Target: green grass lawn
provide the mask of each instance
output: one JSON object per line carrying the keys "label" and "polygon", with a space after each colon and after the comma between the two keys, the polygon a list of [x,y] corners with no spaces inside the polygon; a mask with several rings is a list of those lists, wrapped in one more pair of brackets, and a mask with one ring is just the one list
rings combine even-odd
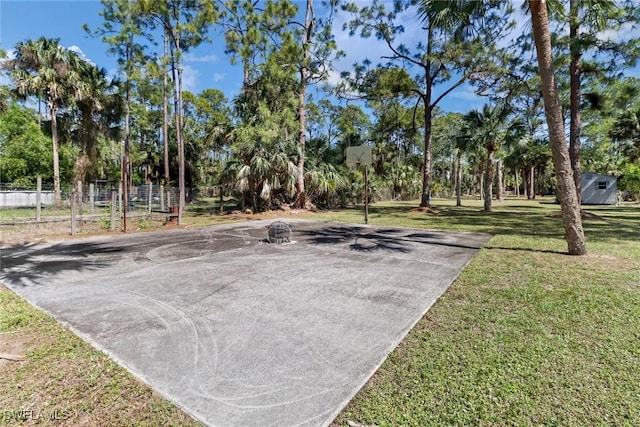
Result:
{"label": "green grass lawn", "polygon": [[[533,200],[514,199],[494,204],[495,212],[484,214],[480,200],[464,200],[464,207],[456,207],[451,200],[433,200],[436,213],[416,211],[417,202],[376,203],[370,207],[369,224],[488,232],[494,235],[444,295],[410,333],[333,424],[338,425],[438,425],[640,425],[640,207],[630,205],[618,207],[584,207],[588,214],[584,221],[590,255],[582,257],[568,257],[558,207],[551,199]],[[25,350],[27,361],[19,363],[0,361],[0,426],[18,409],[58,410],[67,416],[66,421],[55,421],[52,425],[196,425],[193,420],[150,390],[109,359],[9,291],[0,289],[0,352]],[[362,206],[338,211],[291,215],[319,220],[363,223]],[[207,215],[206,206],[199,205],[196,213],[186,221],[199,225],[235,219]]]}
{"label": "green grass lawn", "polygon": [[466,208],[456,208],[451,203],[436,201],[440,214],[405,214],[396,204],[372,208],[369,223],[485,231],[496,234],[439,301],[417,325],[337,419],[334,425],[346,425],[350,421],[365,425],[564,425],[640,425],[640,209],[636,207],[584,207],[589,214],[583,222],[591,254],[584,257],[568,257],[560,218],[552,215],[560,210],[555,204],[511,200],[495,206],[495,213],[481,213],[480,201],[465,201]]}

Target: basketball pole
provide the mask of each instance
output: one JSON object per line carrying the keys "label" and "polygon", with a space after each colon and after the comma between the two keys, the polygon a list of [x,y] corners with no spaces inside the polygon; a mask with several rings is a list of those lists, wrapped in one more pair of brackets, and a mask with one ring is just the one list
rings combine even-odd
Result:
{"label": "basketball pole", "polygon": [[369,190],[368,192],[369,187],[368,182],[368,165],[365,164],[365,224],[368,224],[368,196]]}
{"label": "basketball pole", "polygon": [[372,162],[372,149],[370,146],[362,145],[361,146],[347,147],[346,152],[346,162],[348,166],[355,166],[357,169],[360,165],[365,167],[364,173],[365,187],[365,224],[368,224],[368,206],[369,192],[368,171],[368,167]]}

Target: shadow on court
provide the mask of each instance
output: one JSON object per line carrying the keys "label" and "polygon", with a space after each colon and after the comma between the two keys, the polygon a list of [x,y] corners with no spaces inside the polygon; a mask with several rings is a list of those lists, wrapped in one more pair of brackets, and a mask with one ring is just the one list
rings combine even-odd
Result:
{"label": "shadow on court", "polygon": [[69,326],[79,335],[108,354],[148,384],[200,420],[211,425],[238,426],[328,425],[449,285],[490,236],[486,234],[445,232],[287,220],[292,230],[291,244],[268,244],[266,227],[274,221],[257,221],[210,227],[105,237],[3,249],[1,281],[34,304]]}

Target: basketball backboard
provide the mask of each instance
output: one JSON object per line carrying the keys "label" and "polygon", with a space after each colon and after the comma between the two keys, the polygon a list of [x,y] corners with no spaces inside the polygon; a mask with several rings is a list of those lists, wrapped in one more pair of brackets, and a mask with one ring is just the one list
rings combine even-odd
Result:
{"label": "basketball backboard", "polygon": [[352,166],[361,165],[366,166],[370,166],[372,163],[372,147],[365,145],[361,145],[359,146],[347,147],[346,154],[346,161],[347,165]]}

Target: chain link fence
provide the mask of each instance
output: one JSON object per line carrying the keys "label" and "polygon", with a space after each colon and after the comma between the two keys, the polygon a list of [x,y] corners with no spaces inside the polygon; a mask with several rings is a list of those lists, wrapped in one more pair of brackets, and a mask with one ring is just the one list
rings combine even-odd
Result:
{"label": "chain link fence", "polygon": [[[125,192],[119,182],[93,182],[95,183],[62,186],[59,206],[55,207],[55,198],[53,186],[49,184],[36,185],[28,187],[0,183],[0,229],[3,245],[30,241],[46,235],[62,235],[116,231],[123,230],[126,221],[127,230],[133,230],[151,228],[176,218],[179,195],[177,188],[150,184],[128,187]],[[192,200],[193,192],[187,188],[186,201]]]}

